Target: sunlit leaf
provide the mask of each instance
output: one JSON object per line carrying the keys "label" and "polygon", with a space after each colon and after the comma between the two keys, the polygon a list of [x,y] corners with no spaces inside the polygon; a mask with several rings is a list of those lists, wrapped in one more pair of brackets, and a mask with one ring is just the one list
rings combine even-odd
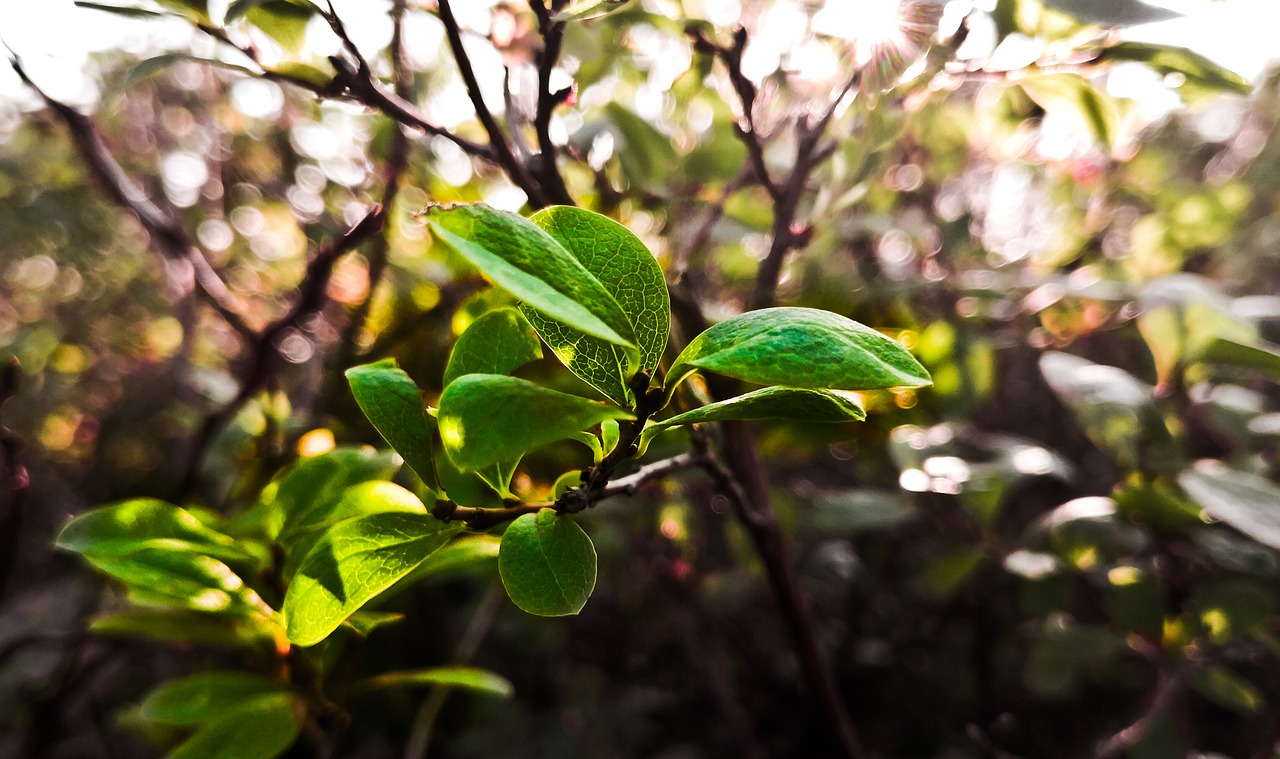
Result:
{"label": "sunlit leaf", "polygon": [[931,384],[929,374],[899,343],[863,325],[833,313],[816,309],[787,307],[751,311],[715,325],[696,337],[676,359],[667,379],[668,391],[698,368],[760,384],[813,389],[865,390],[893,387],[921,387]]}
{"label": "sunlit leaf", "polygon": [[348,616],[417,568],[465,527],[462,523],[445,523],[431,516],[402,513],[383,513],[343,522],[330,529],[306,556],[288,588],[284,603],[288,638],[297,645],[310,646],[323,640]]}
{"label": "sunlit leaf", "polygon": [[706,405],[655,423],[645,429],[643,437],[647,439],[666,429],[689,424],[731,420],[756,420],[777,419],[815,423],[832,423],[865,420],[865,411],[854,401],[831,391],[780,387],[766,387],[734,398]]}
{"label": "sunlit leaf", "polygon": [[435,420],[425,413],[421,392],[411,378],[399,368],[394,359],[386,359],[376,363],[347,369],[345,374],[354,397],[363,412],[386,442],[403,457],[405,461],[424,483],[433,490],[440,490],[432,452],[432,439],[435,429]]}
{"label": "sunlit leaf", "polygon": [[536,213],[531,220],[564,246],[615,298],[625,312],[640,351],[638,366],[631,366],[625,350],[524,307],[527,317],[562,362],[573,372],[621,406],[634,409],[635,398],[627,382],[637,369],[651,372],[656,368],[667,343],[670,317],[670,302],[663,274],[652,254],[636,236],[620,224],[599,214],[572,207],[553,207]]}
{"label": "sunlit leaf", "polygon": [[447,386],[459,377],[468,374],[488,374],[507,375],[524,365],[543,356],[537,334],[519,311],[513,308],[500,308],[483,314],[462,333],[454,347],[444,374],[444,385]]}
{"label": "sunlit leaf", "polygon": [[443,686],[456,687],[502,698],[510,698],[514,693],[514,687],[509,680],[488,670],[473,667],[459,666],[450,666],[425,669],[390,672],[365,680],[353,686],[353,691],[361,691],[390,688],[430,686]]}
{"label": "sunlit leaf", "polygon": [[1280,550],[1280,487],[1268,480],[1252,473],[1230,469],[1218,461],[1204,460],[1179,475],[1177,483],[1212,517],[1222,521],[1259,542]]}
{"label": "sunlit leaf", "polygon": [[467,471],[514,459],[541,445],[565,438],[608,419],[629,418],[628,414],[620,409],[544,388],[526,380],[498,375],[471,374],[459,378],[449,385],[441,396],[438,421],[445,450],[455,465]]}

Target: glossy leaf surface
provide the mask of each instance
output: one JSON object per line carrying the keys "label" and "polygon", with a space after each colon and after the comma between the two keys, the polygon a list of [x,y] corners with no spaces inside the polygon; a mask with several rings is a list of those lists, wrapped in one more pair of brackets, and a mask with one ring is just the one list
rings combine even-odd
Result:
{"label": "glossy leaf surface", "polygon": [[868,327],[831,312],[807,308],[782,307],[751,311],[717,324],[696,337],[677,358],[668,377],[669,391],[695,369],[703,369],[759,384],[818,389],[866,390],[893,387],[921,387],[932,383],[928,373],[900,344]]}
{"label": "glossy leaf surface", "polygon": [[438,418],[442,442],[449,457],[460,469],[472,471],[492,464],[517,458],[528,450],[565,438],[608,419],[628,418],[627,412],[579,397],[543,388],[527,380],[497,375],[472,374],[461,377],[447,387],[441,397]]}
{"label": "glossy leaf surface", "polygon": [[522,300],[530,308],[603,340],[630,348],[635,347],[631,328],[619,303],[563,246],[531,222],[516,214],[496,210],[483,205],[444,207],[429,209],[428,224],[437,239],[466,259],[496,284]]}
{"label": "glossy leaf surface", "polygon": [[289,640],[299,645],[308,646],[323,640],[349,615],[417,568],[465,527],[460,523],[445,523],[431,516],[402,513],[383,513],[344,522],[327,531],[306,556],[288,588],[284,603]]}
{"label": "glossy leaf surface", "polygon": [[543,356],[537,334],[520,312],[513,308],[501,308],[483,314],[464,331],[455,344],[444,374],[444,386],[448,385],[457,378],[469,374],[509,374],[524,365]]}
{"label": "glossy leaf surface", "polygon": [[571,518],[559,516],[552,510],[544,509],[535,514],[524,514],[509,525],[503,536],[499,556],[499,572],[508,594],[516,606],[529,613],[541,616],[558,616],[575,615],[582,609],[594,589],[596,578],[596,553],[590,539]]}
{"label": "glossy leaf surface", "polygon": [[553,207],[536,213],[531,220],[559,242],[612,293],[624,310],[635,335],[640,354],[638,366],[631,366],[625,350],[526,308],[526,316],[562,362],[573,372],[619,405],[632,409],[635,401],[627,381],[639,369],[652,372],[657,366],[667,342],[670,319],[670,301],[662,271],[651,253],[637,237],[622,225],[602,215],[574,207]]}

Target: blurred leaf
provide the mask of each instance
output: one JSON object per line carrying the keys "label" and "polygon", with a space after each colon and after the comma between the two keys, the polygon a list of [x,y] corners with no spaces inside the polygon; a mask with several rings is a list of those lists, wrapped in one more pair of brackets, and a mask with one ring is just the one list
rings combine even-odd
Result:
{"label": "blurred leaf", "polygon": [[1045,0],[1046,4],[1061,10],[1081,20],[1110,27],[1127,26],[1179,18],[1181,14],[1164,8],[1153,6],[1139,0]]}
{"label": "blurred leaf", "polygon": [[280,755],[292,745],[300,733],[303,708],[294,695],[287,693],[273,693],[242,701],[239,707],[203,725],[190,738],[167,755],[166,759],[271,759]]}
{"label": "blurred leaf", "polygon": [[529,362],[542,358],[542,352],[537,333],[515,308],[500,308],[486,313],[473,322],[460,336],[454,347],[445,370],[443,383],[446,387],[459,377],[469,374],[484,374],[507,375]]}
{"label": "blurred leaf", "polygon": [[89,632],[100,636],[139,638],[168,643],[178,643],[235,648],[254,647],[271,643],[273,630],[256,618],[219,617],[201,613],[166,609],[131,608],[92,616],[88,626]]}
{"label": "blurred leaf", "polygon": [[428,225],[438,239],[467,260],[501,287],[522,300],[526,306],[588,334],[621,346],[635,348],[633,333],[623,308],[601,283],[557,241],[537,226],[519,215],[495,210],[483,205],[428,208]]}
{"label": "blurred leaf", "polygon": [[678,157],[670,139],[645,120],[613,100],[604,106],[605,113],[612,124],[619,143],[614,152],[622,166],[623,173],[632,185],[638,188],[650,188],[663,183],[675,167]]}
{"label": "blurred leaf", "polygon": [[119,6],[94,2],[89,2],[85,0],[75,0],[74,5],[78,7],[106,12],[121,16],[139,18],[154,18],[169,15],[162,12],[129,6]]}
{"label": "blurred leaf", "polygon": [[830,312],[806,308],[769,308],[749,312],[716,324],[692,340],[675,361],[666,381],[669,393],[694,370],[703,369],[759,384],[776,384],[799,388],[861,390],[894,387],[924,387],[931,383],[928,373],[899,343],[859,323]]}
{"label": "blurred leaf", "polygon": [[[243,14],[247,20],[278,43],[285,51],[296,54],[300,51],[306,39],[306,29],[310,20],[316,13],[316,8],[309,3],[298,0],[266,0],[262,2],[254,2],[251,7],[244,10]],[[228,16],[232,15],[229,9]]]}
{"label": "blurred leaf", "polygon": [[176,11],[193,20],[203,22],[210,22],[207,0],[155,0],[160,6]]}
{"label": "blurred leaf", "polygon": [[229,561],[253,561],[254,557],[229,536],[210,528],[188,511],[156,499],[143,498],[120,502],[85,512],[66,525],[57,538],[56,545],[61,549],[87,555],[122,556],[149,548],[202,554]]}
{"label": "blurred leaf", "polygon": [[1030,690],[1039,697],[1058,700],[1071,694],[1085,675],[1104,669],[1117,654],[1125,650],[1125,644],[1120,636],[1101,628],[1062,627],[1050,625],[1043,636],[1034,643],[1026,664],[1024,679]]}
{"label": "blurred leaf", "polygon": [[1178,475],[1178,484],[1212,517],[1226,523],[1257,541],[1280,550],[1280,488],[1270,481],[1252,473],[1230,469],[1219,461],[1203,460]]}
{"label": "blurred leaf", "polygon": [[394,359],[386,359],[375,363],[351,368],[345,372],[351,391],[362,411],[386,442],[401,456],[427,487],[433,490],[440,490],[432,450],[432,439],[436,426],[435,420],[425,413],[421,391],[407,374],[399,368]]}
{"label": "blurred leaf", "polygon": [[1171,373],[1183,363],[1208,359],[1204,354],[1217,340],[1251,343],[1257,340],[1257,328],[1232,312],[1230,301],[1209,281],[1196,275],[1177,274],[1154,280],[1146,285],[1139,295],[1138,302],[1141,311],[1137,319],[1139,330],[1153,354],[1159,379],[1162,383],[1170,381]]}
{"label": "blurred leaf", "polygon": [[343,625],[349,628],[362,638],[366,638],[375,630],[381,627],[397,624],[405,619],[405,615],[402,613],[367,610],[359,610],[343,621]]}
{"label": "blurred leaf", "polygon": [[596,581],[596,552],[590,539],[570,517],[557,515],[553,510],[544,509],[535,514],[526,514],[513,521],[503,534],[499,556],[499,572],[508,594],[516,606],[529,613],[540,616],[562,616],[579,614],[592,592]]}
{"label": "blurred leaf", "polygon": [[553,23],[581,22],[605,16],[624,7],[629,0],[582,0],[569,8],[558,13],[551,18]]}
{"label": "blurred leaf", "polygon": [[450,666],[425,669],[400,671],[387,673],[362,681],[353,686],[352,691],[362,691],[378,689],[420,686],[444,686],[457,687],[506,699],[514,695],[514,686],[506,679],[488,670],[473,667],[459,666]]}
{"label": "blurred leaf", "polygon": [[807,526],[819,531],[831,533],[849,533],[894,527],[915,517],[917,513],[901,492],[857,489],[838,492],[824,493],[814,498],[813,511],[806,521]]}
{"label": "blurred leaf", "polygon": [[1019,84],[1032,100],[1049,112],[1060,111],[1072,114],[1091,130],[1098,142],[1109,149],[1115,145],[1119,123],[1119,114],[1114,103],[1108,95],[1100,92],[1080,75],[1071,73],[1029,75],[1019,80]]}
{"label": "blurred leaf", "polygon": [[325,87],[331,83],[337,73],[330,67],[323,68],[300,62],[292,61],[284,61],[263,69],[267,72],[307,85],[319,88]]}
{"label": "blurred leaf", "polygon": [[1040,359],[1041,371],[1048,385],[1073,414],[1088,437],[1125,469],[1134,470],[1145,464],[1164,470],[1173,465],[1178,456],[1171,437],[1153,400],[1151,388],[1117,367],[1101,365],[1065,353],[1047,352]]}
{"label": "blurred leaf", "polygon": [[431,516],[402,513],[383,513],[344,522],[330,529],[307,555],[288,588],[284,602],[288,638],[297,645],[310,646],[323,640],[347,617],[418,567],[466,526],[460,523],[445,523]]}
{"label": "blurred leaf", "polygon": [[931,560],[925,568],[923,578],[928,594],[938,598],[945,598],[954,594],[959,587],[972,576],[981,564],[986,555],[981,547],[963,546],[945,552]]}
{"label": "blurred leaf", "polygon": [[617,300],[627,317],[639,348],[639,363],[633,367],[623,350],[523,306],[526,315],[559,359],[573,372],[620,406],[634,408],[635,398],[627,382],[637,370],[654,371],[667,344],[670,316],[670,301],[663,273],[651,253],[637,237],[622,225],[602,215],[572,207],[553,207],[537,213],[530,219],[565,247]]}
{"label": "blurred leaf", "polygon": [[514,459],[539,446],[565,438],[608,419],[631,418],[625,411],[579,397],[547,389],[525,380],[498,375],[472,374],[458,378],[447,387],[441,397],[438,417],[441,436],[446,452],[456,466],[467,471]]}
{"label": "blurred leaf", "polygon": [[268,694],[288,692],[288,684],[258,675],[245,672],[215,670],[202,672],[182,679],[168,682],[151,691],[141,704],[141,714],[147,720],[162,724],[184,727],[196,725],[216,719],[240,708],[245,700]]}
{"label": "blurred leaf", "polygon": [[1248,343],[1216,337],[1205,346],[1200,356],[1203,361],[1218,364],[1257,370],[1266,374],[1274,381],[1280,381],[1280,347],[1259,341]]}
{"label": "blurred leaf", "polygon": [[866,418],[864,410],[855,401],[831,391],[789,388],[776,386],[759,389],[728,400],[712,403],[652,424],[645,429],[642,437],[646,440],[667,429],[690,424],[732,420],[757,420],[776,419],[815,423],[832,423],[861,421]]}
{"label": "blurred leaf", "polygon": [[178,551],[165,547],[148,547],[125,554],[87,554],[86,558],[95,568],[125,584],[131,599],[138,603],[244,616],[266,616],[271,612],[253,590],[246,587],[242,579],[227,565],[213,557]]}
{"label": "blurred leaf", "polygon": [[1236,73],[1187,48],[1128,41],[1124,41],[1105,48],[1100,55],[1100,60],[1115,61],[1131,61],[1143,63],[1162,75],[1181,75],[1186,81],[1174,89],[1202,90],[1247,95],[1251,92],[1252,86],[1248,80]]}
{"label": "blurred leaf", "polygon": [[1244,714],[1257,713],[1267,702],[1259,689],[1243,677],[1224,667],[1215,666],[1205,669],[1192,670],[1187,680],[1195,692],[1222,707]]}

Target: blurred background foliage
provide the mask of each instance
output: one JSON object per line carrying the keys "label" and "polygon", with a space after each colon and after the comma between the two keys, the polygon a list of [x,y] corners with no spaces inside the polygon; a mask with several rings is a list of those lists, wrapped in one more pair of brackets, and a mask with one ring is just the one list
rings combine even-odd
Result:
{"label": "blurred background foliage", "polygon": [[[769,422],[758,430],[768,479],[819,623],[819,638],[870,754],[884,757],[1275,756],[1280,736],[1280,395],[1280,146],[1280,78],[1266,77],[1254,88],[1192,53],[1119,41],[1084,10],[1002,0],[987,11],[950,3],[931,51],[916,50],[903,82],[837,3],[634,0],[599,18],[568,20],[552,89],[574,88],[546,126],[572,197],[627,224],[713,320],[744,309],[771,241],[776,201],[754,178],[734,81],[702,41],[728,47],[735,24],[748,31],[740,72],[754,84],[763,163],[783,177],[797,149],[796,117],[820,112],[863,56],[864,90],[836,110],[827,151],[804,186],[796,233],[809,241],[780,271],[778,301],[832,310],[888,331],[917,354],[936,379],[932,389],[868,395],[869,422],[828,428]],[[154,235],[108,197],[59,118],[33,97],[0,103],[0,352],[17,358],[19,383],[1,411],[10,451],[0,503],[0,753],[10,757],[141,756],[159,753],[168,736],[132,708],[154,683],[213,666],[263,670],[262,657],[157,625],[122,631],[89,624],[123,608],[121,593],[49,546],[67,518],[95,504],[143,495],[235,515],[293,460],[342,444],[381,444],[345,390],[342,368],[393,355],[433,400],[455,335],[504,300],[460,260],[430,243],[416,212],[428,204],[479,201],[518,211],[528,198],[506,175],[445,138],[412,130],[385,232],[337,260],[319,305],[272,336],[282,362],[238,404],[256,347],[193,295],[183,262],[156,254]],[[434,699],[412,689],[349,699],[350,724],[333,743],[303,740],[291,755],[402,756],[410,739],[445,756],[806,756],[825,745],[757,557],[710,482],[692,473],[599,506],[583,523],[601,552],[601,585],[583,615],[567,620],[537,620],[496,601],[492,573],[476,572],[417,587],[391,604],[405,619],[350,642],[334,681],[468,657],[513,681],[514,700]],[[291,2],[235,3],[248,14],[221,25],[224,8],[167,0],[146,7],[168,48],[98,54],[83,107],[126,172],[179,220],[257,330],[288,314],[313,258],[383,198],[400,127],[369,107],[314,93],[334,78],[339,42],[319,18]],[[481,2],[455,8],[485,96],[525,154],[536,141],[538,22],[526,4]],[[406,100],[463,138],[484,141],[433,3],[410,3],[403,19]],[[339,5],[376,76],[391,80],[389,2]],[[530,454],[513,484],[520,495],[547,492],[561,472],[590,463],[569,443]],[[1187,103],[1162,114],[1112,92],[1107,81],[1135,67],[1149,73],[1148,90]],[[548,358],[522,371],[584,396],[593,393]],[[256,62],[192,28],[192,20],[257,53]],[[653,446],[655,459],[688,444],[671,435]]]}

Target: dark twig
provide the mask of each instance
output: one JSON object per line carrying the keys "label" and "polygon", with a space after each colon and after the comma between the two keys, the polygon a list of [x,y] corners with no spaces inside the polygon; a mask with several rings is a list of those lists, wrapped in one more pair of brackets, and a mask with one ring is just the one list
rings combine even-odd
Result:
{"label": "dark twig", "polygon": [[540,207],[550,204],[543,189],[530,175],[528,169],[515,155],[507,138],[483,99],[479,83],[462,39],[460,27],[454,15],[449,0],[439,0],[438,5],[440,18],[445,28],[448,41],[478,119],[488,135],[495,161],[500,165],[510,178],[526,195],[531,205]]}
{"label": "dark twig", "polygon": [[550,81],[563,45],[564,23],[552,21],[552,16],[541,0],[527,0],[538,21],[539,32],[543,40],[543,47],[537,54],[539,78],[538,102],[534,122],[540,151],[533,169],[539,183],[553,202],[572,205],[573,200],[556,165],[556,148],[550,135],[550,122],[555,109],[565,102],[573,91],[572,87],[553,92]]}
{"label": "dark twig", "polygon": [[67,126],[78,149],[94,174],[116,203],[132,213],[150,234],[164,256],[190,266],[197,292],[232,328],[243,336],[251,336],[253,332],[242,313],[241,305],[179,222],[174,213],[157,205],[127,175],[111,154],[92,120],[71,107],[49,96],[31,80],[18,59],[11,56],[10,63],[20,79],[38,95],[52,112]]}
{"label": "dark twig", "polygon": [[19,456],[22,445],[22,439],[4,424],[3,412],[5,403],[17,394],[19,382],[19,365],[16,358],[11,358],[0,374],[0,495],[5,499],[0,502],[0,601],[8,583],[18,551],[21,528],[26,502],[30,489],[30,476]]}

